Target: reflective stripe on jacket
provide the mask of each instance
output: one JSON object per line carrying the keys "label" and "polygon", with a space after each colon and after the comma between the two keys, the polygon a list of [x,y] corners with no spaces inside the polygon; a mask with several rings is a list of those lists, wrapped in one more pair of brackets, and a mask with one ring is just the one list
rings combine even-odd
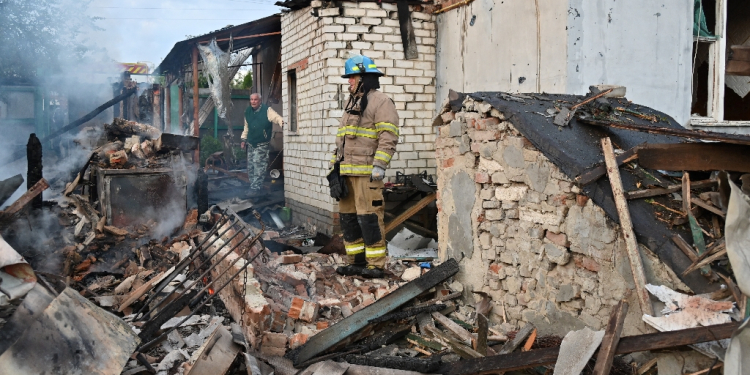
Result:
{"label": "reflective stripe on jacket", "polygon": [[378,90],[372,90],[368,95],[368,104],[362,116],[355,113],[345,113],[341,120],[336,139],[336,149],[331,158],[331,168],[336,161],[340,159],[340,174],[345,175],[370,175],[374,165],[386,169],[395,151],[399,135],[399,118],[394,104],[388,96]]}

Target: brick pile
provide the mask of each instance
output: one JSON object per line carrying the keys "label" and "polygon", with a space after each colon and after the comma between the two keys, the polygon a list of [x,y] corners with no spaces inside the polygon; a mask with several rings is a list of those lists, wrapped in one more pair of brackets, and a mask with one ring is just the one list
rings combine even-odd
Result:
{"label": "brick pile", "polygon": [[[332,213],[337,211],[336,203],[329,195],[325,178],[337,128],[348,98],[348,83],[341,77],[346,59],[355,54],[364,54],[374,59],[379,69],[386,74],[380,79],[381,90],[394,100],[399,114],[401,139],[386,178],[393,178],[397,172],[412,174],[427,170],[429,175],[435,173],[434,145],[435,137],[431,124],[435,109],[435,58],[436,27],[435,16],[412,8],[412,22],[416,37],[418,57],[412,60],[405,60],[395,4],[385,3],[351,2],[329,3],[313,0],[310,7],[282,14],[282,71],[295,70],[298,119],[297,130],[284,129],[285,196],[289,205],[295,208],[294,223],[315,225],[317,230],[331,235],[338,222]],[[285,122],[289,124],[289,81],[286,73],[282,78]],[[316,10],[318,17],[311,15]]]}
{"label": "brick pile", "polygon": [[[603,210],[584,195],[561,170],[530,143],[503,114],[486,103],[466,98],[460,111],[454,113],[446,106],[439,118],[440,126],[436,149],[439,196],[438,228],[442,240],[439,245],[441,259],[448,257],[463,258],[457,279],[470,290],[486,292],[496,305],[490,317],[492,321],[503,325],[507,332],[531,322],[545,332],[564,335],[567,331],[587,326],[597,329],[605,327],[612,307],[623,298],[629,298],[633,323],[626,325],[625,334],[645,332],[637,301],[626,292],[634,286],[619,226],[609,220]],[[648,281],[684,290],[689,290],[648,248],[640,245]]]}
{"label": "brick pile", "polygon": [[[345,263],[343,257],[337,254],[327,255],[316,253],[302,255],[289,252],[278,254],[268,252],[265,261],[257,260],[247,267],[247,283],[243,273],[233,280],[232,288],[226,288],[218,294],[235,321],[243,320],[243,331],[254,347],[259,347],[262,352],[269,355],[282,355],[289,349],[295,348],[305,343],[309,337],[329,327],[389,294],[405,283],[392,273],[400,274],[400,267],[392,265],[388,267],[392,271],[390,278],[369,280],[359,277],[344,277],[335,273],[336,267]],[[236,253],[230,253],[216,268],[213,277],[219,277],[219,282],[226,282],[219,276],[237,257]],[[237,272],[245,263],[241,258],[229,273]],[[218,261],[229,249],[221,251],[213,260]],[[230,238],[235,233],[230,229],[222,238]],[[273,239],[265,235],[265,240]]]}

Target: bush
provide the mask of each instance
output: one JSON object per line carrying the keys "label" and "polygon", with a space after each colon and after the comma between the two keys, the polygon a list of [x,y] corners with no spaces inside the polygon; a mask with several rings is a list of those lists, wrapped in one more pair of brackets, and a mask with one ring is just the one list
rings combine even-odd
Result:
{"label": "bush", "polygon": [[200,165],[204,166],[206,161],[210,155],[218,151],[223,151],[223,147],[220,141],[210,135],[206,135],[201,138],[200,151]]}

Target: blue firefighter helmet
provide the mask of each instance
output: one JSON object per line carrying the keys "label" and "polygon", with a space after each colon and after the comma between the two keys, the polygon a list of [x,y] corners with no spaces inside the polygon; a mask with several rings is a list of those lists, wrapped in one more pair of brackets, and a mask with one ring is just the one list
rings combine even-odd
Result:
{"label": "blue firefighter helmet", "polygon": [[345,66],[345,73],[341,78],[348,78],[353,75],[364,74],[374,74],[380,76],[385,75],[380,71],[378,70],[376,65],[374,61],[368,57],[361,55],[356,55],[346,60]]}

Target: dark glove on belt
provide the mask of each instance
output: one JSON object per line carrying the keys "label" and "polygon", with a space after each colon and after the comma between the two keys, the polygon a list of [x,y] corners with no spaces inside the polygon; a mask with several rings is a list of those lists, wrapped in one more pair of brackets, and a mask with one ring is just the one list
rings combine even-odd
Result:
{"label": "dark glove on belt", "polygon": [[330,195],[338,201],[344,198],[348,195],[348,189],[344,180],[344,177],[340,175],[340,166],[338,162],[336,162],[331,172],[327,175],[327,179],[329,184],[330,190]]}

